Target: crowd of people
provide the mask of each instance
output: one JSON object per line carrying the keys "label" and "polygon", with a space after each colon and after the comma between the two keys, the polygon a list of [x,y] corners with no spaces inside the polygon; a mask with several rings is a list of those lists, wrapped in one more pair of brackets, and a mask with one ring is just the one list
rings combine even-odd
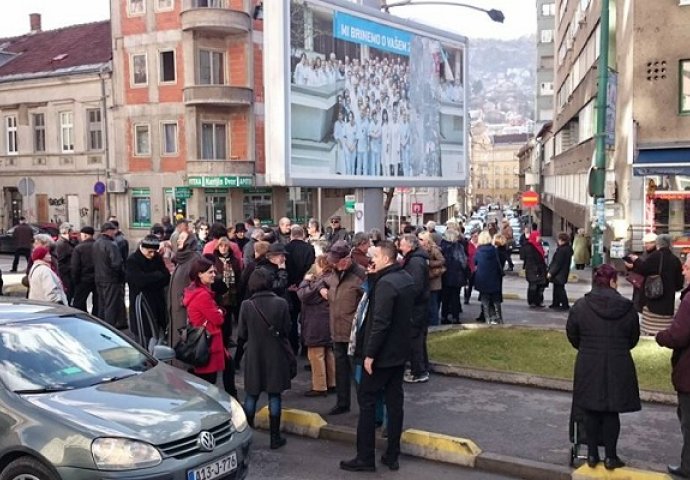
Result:
{"label": "crowd of people", "polygon": [[[359,408],[357,456],[340,464],[347,471],[374,471],[375,426],[385,424],[389,444],[380,462],[397,470],[403,418],[403,383],[429,382],[428,327],[461,321],[462,305],[470,302],[472,290],[478,290],[482,314],[474,321],[503,324],[502,300],[504,271],[514,268],[509,254],[517,240],[528,284],[527,298],[530,308],[543,308],[544,288],[553,284],[552,309],[569,311],[566,328],[568,340],[578,350],[573,386],[573,410],[585,427],[588,449],[587,463],[594,468],[600,461],[598,443],[605,445],[604,467],[611,470],[624,465],[616,450],[620,427],[619,414],[641,409],[635,366],[630,354],[641,334],[655,335],[658,344],[674,349],[673,382],[679,396],[679,414],[684,441],[681,466],[668,468],[674,474],[690,472],[690,378],[684,368],[690,363],[690,286],[682,291],[680,309],[675,313],[675,294],[690,277],[690,258],[684,264],[672,253],[669,235],[645,234],[645,254],[625,257],[635,291],[632,301],[617,293],[619,273],[608,264],[594,269],[592,291],[570,306],[565,288],[572,263],[579,264],[568,234],[558,234],[556,250],[549,263],[536,225],[526,226],[520,239],[514,239],[506,224],[473,229],[466,238],[462,224],[449,221],[442,236],[432,221],[422,230],[405,223],[398,239],[377,229],[352,235],[343,227],[339,216],[332,216],[327,231],[313,218],[303,227],[283,217],[276,227],[263,227],[252,219],[230,226],[180,220],[174,227],[167,218],[155,225],[132,252],[114,217],[102,225],[98,237],[92,227],[82,227],[77,242],[71,224],[61,224],[57,241],[44,234],[31,235],[32,245],[19,249],[17,257],[29,254],[26,278],[28,298],[68,305],[86,311],[90,296],[93,313],[117,329],[127,330],[143,347],[151,340],[175,346],[185,326],[205,327],[211,336],[209,362],[197,367],[176,363],[204,380],[222,385],[230,395],[237,396],[235,369],[244,366],[244,409],[252,426],[260,393],[268,393],[271,449],[286,444],[280,433],[282,397],[296,374],[296,355],[308,357],[312,385],[303,395],[323,398],[335,393],[335,403],[327,414],[338,415],[350,411],[353,379]],[[148,327],[140,321],[138,306],[145,300],[155,323]],[[23,218],[15,231],[19,241],[31,228]],[[129,288],[129,315],[124,307],[125,283]],[[644,286],[651,276],[662,286],[652,289]]]}

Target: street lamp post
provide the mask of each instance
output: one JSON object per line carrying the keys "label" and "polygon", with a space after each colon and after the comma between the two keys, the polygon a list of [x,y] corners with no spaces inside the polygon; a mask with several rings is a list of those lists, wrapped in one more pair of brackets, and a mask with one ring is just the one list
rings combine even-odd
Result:
{"label": "street lamp post", "polygon": [[388,12],[390,8],[403,6],[426,5],[439,5],[464,7],[486,13],[493,22],[504,23],[505,17],[502,11],[494,9],[486,9],[472,5],[452,1],[434,0],[401,0],[390,3],[385,0],[381,0],[381,9]]}

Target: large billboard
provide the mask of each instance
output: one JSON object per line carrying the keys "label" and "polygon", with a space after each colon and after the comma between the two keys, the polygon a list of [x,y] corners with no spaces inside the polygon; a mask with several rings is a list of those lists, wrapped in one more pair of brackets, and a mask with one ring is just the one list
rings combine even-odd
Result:
{"label": "large billboard", "polygon": [[465,38],[342,1],[306,0],[278,0],[264,3],[267,183],[275,185],[357,187],[414,186],[461,186],[465,183],[467,164],[467,99],[466,76],[467,42]]}

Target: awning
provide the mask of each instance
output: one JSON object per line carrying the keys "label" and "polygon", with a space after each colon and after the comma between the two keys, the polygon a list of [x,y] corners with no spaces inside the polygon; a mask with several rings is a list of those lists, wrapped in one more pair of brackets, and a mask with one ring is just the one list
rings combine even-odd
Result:
{"label": "awning", "polygon": [[671,148],[667,149],[656,149],[640,150],[636,159],[633,164],[633,173],[635,176],[656,175],[690,175],[690,148]]}

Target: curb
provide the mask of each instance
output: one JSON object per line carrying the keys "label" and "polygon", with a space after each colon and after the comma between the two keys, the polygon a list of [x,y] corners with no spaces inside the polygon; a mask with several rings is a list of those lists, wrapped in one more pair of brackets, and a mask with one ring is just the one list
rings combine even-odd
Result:
{"label": "curb", "polygon": [[572,480],[602,479],[611,480],[673,480],[673,477],[663,473],[648,471],[625,467],[610,471],[605,469],[603,465],[599,464],[596,468],[592,469],[585,464],[572,473]]}
{"label": "curb", "polygon": [[413,429],[408,429],[403,432],[401,438],[401,452],[408,455],[433,460],[474,468],[476,459],[481,452],[478,446],[471,440]]}
{"label": "curb", "polygon": [[[509,475],[531,480],[587,480],[593,478],[601,478],[611,480],[673,480],[667,475],[656,472],[625,468],[609,471],[600,466],[596,469],[591,469],[585,465],[574,471],[564,466],[545,463],[482,451],[472,440],[413,429],[404,430],[401,439],[401,453],[423,459],[451,464],[486,472]],[[356,443],[356,429],[340,425],[330,425],[317,413],[296,409],[282,409],[281,430],[296,435],[354,444]],[[256,428],[268,429],[268,407],[264,406],[256,415],[255,422]],[[377,434],[376,439],[376,448],[384,450],[388,441]]]}
{"label": "curb", "polygon": [[[538,388],[567,392],[572,392],[572,382],[568,380],[557,379],[527,374],[489,370],[430,362],[430,370],[435,373],[443,375],[516,385],[527,386]],[[640,399],[645,402],[652,403],[656,403],[666,405],[677,406],[677,395],[661,392],[644,390],[640,390]]]}

